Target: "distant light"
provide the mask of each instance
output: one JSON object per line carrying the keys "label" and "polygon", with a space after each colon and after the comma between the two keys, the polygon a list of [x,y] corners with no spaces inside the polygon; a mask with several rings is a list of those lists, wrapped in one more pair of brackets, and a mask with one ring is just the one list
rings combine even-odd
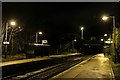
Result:
{"label": "distant light", "polygon": [[104,54],[98,54],[98,56],[104,57]]}
{"label": "distant light", "polygon": [[97,38],[95,37],[90,37],[90,40],[95,40]]}
{"label": "distant light", "polygon": [[34,43],[34,45],[42,45],[44,44],[40,44]]}
{"label": "distant light", "polygon": [[112,39],[108,38],[108,42],[109,41]]}
{"label": "distant light", "polygon": [[51,46],[48,44],[39,44],[35,43],[33,44],[29,43],[29,45],[41,46]]}
{"label": "distant light", "polygon": [[108,48],[110,46],[104,46],[104,48]]}
{"label": "distant light", "polygon": [[101,41],[104,41],[104,39],[101,39]]}
{"label": "distant light", "polygon": [[11,24],[9,25],[15,26],[16,24],[17,23],[13,21],[9,23]]}
{"label": "distant light", "polygon": [[83,28],[85,27],[81,27],[81,30],[85,29]]}
{"label": "distant light", "polygon": [[19,29],[21,28],[20,26]]}
{"label": "distant light", "polygon": [[42,34],[42,32],[39,32],[39,34]]}
{"label": "distant light", "polygon": [[107,36],[107,34],[104,34],[104,36]]}
{"label": "distant light", "polygon": [[3,42],[3,44],[9,44],[9,42]]}
{"label": "distant light", "polygon": [[22,31],[24,29],[19,30]]}
{"label": "distant light", "polygon": [[103,15],[102,20],[106,21],[109,17],[105,16],[104,17]]}
{"label": "distant light", "polygon": [[108,44],[113,43],[113,41],[106,41],[104,42]]}
{"label": "distant light", "polygon": [[76,40],[75,38],[74,42],[78,41]]}

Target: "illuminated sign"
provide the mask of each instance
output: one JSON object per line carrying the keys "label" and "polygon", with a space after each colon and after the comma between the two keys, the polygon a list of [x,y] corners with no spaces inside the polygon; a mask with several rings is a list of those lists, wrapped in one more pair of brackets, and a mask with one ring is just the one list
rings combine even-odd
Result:
{"label": "illuminated sign", "polygon": [[48,41],[46,40],[42,40],[42,45],[44,43],[48,43]]}

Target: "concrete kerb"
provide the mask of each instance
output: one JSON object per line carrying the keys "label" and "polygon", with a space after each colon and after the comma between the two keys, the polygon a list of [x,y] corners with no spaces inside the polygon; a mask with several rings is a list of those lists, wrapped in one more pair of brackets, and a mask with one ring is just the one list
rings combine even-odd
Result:
{"label": "concrete kerb", "polygon": [[111,71],[111,76],[113,80],[115,80],[115,77],[112,66],[112,62],[108,57],[110,66],[112,73]]}
{"label": "concrete kerb", "polygon": [[79,64],[84,64],[89,61],[97,55],[95,55],[85,60],[78,64],[81,65]]}
{"label": "concrete kerb", "polygon": [[[89,61],[97,55],[95,55],[91,57],[86,60],[82,61],[81,63],[77,64],[74,66],[68,69],[57,75],[52,78],[54,78],[70,70],[78,66],[79,65],[87,63]],[[111,73],[111,79],[114,80],[115,80],[115,78],[111,64],[110,59],[109,61],[110,67],[112,72]],[[109,59],[109,58],[108,57],[108,59]],[[51,80],[51,79],[50,78],[50,80]]]}
{"label": "concrete kerb", "polygon": [[[77,64],[74,66],[62,72],[57,75],[53,76],[53,78],[54,78],[70,70],[78,66],[79,65],[84,64],[96,56],[96,55],[93,56],[85,60],[78,64]],[[49,80],[51,80],[50,78]]]}
{"label": "concrete kerb", "polygon": [[115,75],[114,74],[112,64],[113,66],[113,62],[111,58],[111,57],[108,56],[110,55],[106,55],[107,59],[108,58],[110,66],[112,72],[111,73],[112,80],[115,80]]}
{"label": "concrete kerb", "polygon": [[74,66],[69,69],[71,69],[79,65],[84,64],[89,61],[97,55],[95,55],[85,60],[78,64],[77,64]]}

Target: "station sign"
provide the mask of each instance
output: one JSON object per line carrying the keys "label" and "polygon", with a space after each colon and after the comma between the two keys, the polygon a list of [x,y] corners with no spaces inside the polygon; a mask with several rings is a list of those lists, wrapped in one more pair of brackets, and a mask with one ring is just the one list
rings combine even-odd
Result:
{"label": "station sign", "polygon": [[42,45],[44,43],[48,43],[48,41],[46,40],[42,40]]}

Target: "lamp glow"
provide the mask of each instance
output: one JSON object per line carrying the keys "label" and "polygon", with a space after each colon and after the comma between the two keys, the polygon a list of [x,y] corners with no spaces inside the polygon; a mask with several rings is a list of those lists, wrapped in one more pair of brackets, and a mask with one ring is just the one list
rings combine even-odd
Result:
{"label": "lamp glow", "polygon": [[81,30],[85,29],[83,28],[85,27],[81,27]]}
{"label": "lamp glow", "polygon": [[9,25],[15,26],[16,24],[17,23],[13,21],[9,23],[11,24]]}
{"label": "lamp glow", "polygon": [[42,34],[42,32],[39,32],[39,34]]}
{"label": "lamp glow", "polygon": [[104,17],[103,15],[102,20],[106,21],[109,17],[105,16]]}

